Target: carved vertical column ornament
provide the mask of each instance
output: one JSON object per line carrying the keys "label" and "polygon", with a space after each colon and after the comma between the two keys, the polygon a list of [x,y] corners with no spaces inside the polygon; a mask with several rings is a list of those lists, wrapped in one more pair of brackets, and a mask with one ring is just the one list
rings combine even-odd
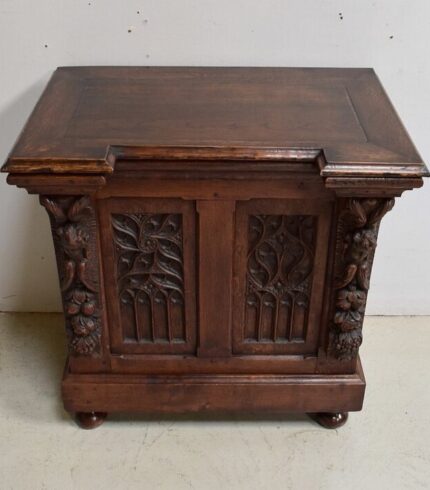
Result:
{"label": "carved vertical column ornament", "polygon": [[394,205],[394,199],[350,198],[341,201],[337,224],[335,260],[334,266],[335,276],[333,287],[333,314],[330,326],[328,352],[330,356],[340,360],[351,360],[357,356],[359,348],[362,342],[362,326],[364,318],[370,276],[380,222],[382,218]]}
{"label": "carved vertical column ornament", "polygon": [[96,224],[95,211],[88,196],[56,197],[41,196],[40,201],[47,211],[50,217],[58,268],[66,323],[66,329],[69,340],[69,352],[80,355],[89,355],[100,351],[100,339],[101,335],[99,285],[99,270],[96,240]]}

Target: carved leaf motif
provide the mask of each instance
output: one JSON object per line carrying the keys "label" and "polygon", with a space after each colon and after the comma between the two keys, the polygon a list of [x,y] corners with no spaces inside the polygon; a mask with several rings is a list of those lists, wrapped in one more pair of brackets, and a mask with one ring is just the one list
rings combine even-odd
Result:
{"label": "carved leaf motif", "polygon": [[172,260],[177,262],[179,264],[183,263],[182,262],[181,249],[173,242],[169,242],[168,240],[158,239],[158,249],[160,253],[168,262]]}
{"label": "carved leaf motif", "polygon": [[387,199],[381,204],[383,205],[376,205],[375,209],[370,213],[367,224],[369,225],[367,226],[372,226],[379,223],[388,211],[389,212],[394,207],[395,201],[394,199]]}
{"label": "carved leaf motif", "polygon": [[69,208],[67,215],[70,221],[77,222],[84,218],[85,213],[91,213],[92,211],[91,201],[89,196],[84,196],[75,200]]}
{"label": "carved leaf motif", "polygon": [[84,259],[78,263],[77,276],[81,283],[87,287],[90,291],[96,292],[97,290],[97,285],[92,283],[90,279],[90,278],[87,277],[87,261],[88,260]]}
{"label": "carved leaf motif", "polygon": [[344,361],[348,361],[354,358],[357,354],[360,346],[362,342],[362,336],[361,329],[356,329],[346,332],[336,332],[333,337],[333,347],[336,357],[340,360]]}
{"label": "carved leaf motif", "polygon": [[357,273],[357,278],[356,276],[358,287],[359,287],[366,292],[369,288],[369,277],[368,270],[366,266],[362,266],[358,268]]}
{"label": "carved leaf motif", "polygon": [[[313,268],[314,254],[312,248],[308,245],[308,241],[313,247],[313,236],[305,238],[302,226],[299,226],[297,231],[298,235],[297,237],[287,229],[288,237],[291,241],[292,248],[295,252],[294,255],[298,260],[292,261],[287,270],[286,268],[287,280],[293,289],[300,289],[301,286],[306,280],[312,272]],[[303,222],[304,227],[309,226],[309,222],[306,226],[307,217]],[[284,254],[285,258],[288,254]]]}
{"label": "carved leaf motif", "polygon": [[182,294],[182,284],[175,283],[172,279],[167,276],[163,276],[155,274],[153,274],[151,278],[153,283],[157,286],[162,289],[171,290],[175,290],[180,293]]}
{"label": "carved leaf motif", "polygon": [[367,216],[362,204],[359,199],[351,199],[348,204],[346,208],[346,214],[348,215],[346,219],[348,219],[350,223],[352,228],[361,228],[366,224],[367,220]]}
{"label": "carved leaf motif", "polygon": [[45,207],[49,214],[54,219],[57,224],[62,224],[67,221],[67,217],[61,206],[54,200],[46,196],[42,196],[40,200],[41,204]]}
{"label": "carved leaf motif", "polygon": [[75,262],[71,261],[72,260],[67,260],[64,264],[64,275],[63,280],[61,286],[61,290],[64,291],[68,290],[71,286],[75,277],[75,272],[76,266]]}
{"label": "carved leaf motif", "polygon": [[112,225],[115,231],[114,239],[116,244],[122,249],[126,249],[130,251],[139,251],[139,226],[130,216],[124,215],[112,215]]}
{"label": "carved leaf motif", "polygon": [[81,355],[88,355],[93,353],[97,349],[99,342],[98,336],[88,335],[89,336],[77,337],[73,338],[71,342],[72,347],[75,352]]}
{"label": "carved leaf motif", "polygon": [[344,287],[350,283],[353,279],[354,278],[357,271],[357,265],[355,264],[348,264],[345,269],[343,277],[336,280],[335,284],[335,288],[339,289]]}

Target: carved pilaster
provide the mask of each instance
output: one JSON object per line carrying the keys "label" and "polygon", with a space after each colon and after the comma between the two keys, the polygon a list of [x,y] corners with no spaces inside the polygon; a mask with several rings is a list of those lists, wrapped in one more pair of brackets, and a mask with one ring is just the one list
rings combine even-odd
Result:
{"label": "carved pilaster", "polygon": [[334,283],[332,288],[333,306],[330,324],[328,354],[339,360],[351,360],[357,356],[359,348],[362,342],[362,329],[372,264],[377,241],[379,225],[382,218],[394,205],[394,199],[385,199],[353,198],[341,200],[339,204],[336,237],[336,245],[334,269]]}
{"label": "carved pilaster", "polygon": [[83,355],[90,355],[100,351],[101,326],[100,321],[99,272],[96,239],[96,224],[95,211],[88,196],[68,197],[61,196],[50,197],[41,195],[40,202],[47,210],[50,217],[59,274],[63,304],[66,321],[66,328],[69,340],[69,350],[72,354]]}

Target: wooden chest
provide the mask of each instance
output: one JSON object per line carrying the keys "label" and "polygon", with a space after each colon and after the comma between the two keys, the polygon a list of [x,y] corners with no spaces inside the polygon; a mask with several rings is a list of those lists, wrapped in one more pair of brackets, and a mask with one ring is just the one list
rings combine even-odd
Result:
{"label": "wooden chest", "polygon": [[69,353],[62,386],[65,409],[76,414],[81,426],[88,428],[101,424],[107,412],[125,411],[170,413],[203,411],[268,412],[308,412],[326,427],[337,427],[346,421],[347,412],[361,410],[366,385],[358,354],[362,338],[362,325],[380,221],[404,190],[420,187],[427,171],[372,69],[67,67],[56,70],[3,169],[8,174],[8,182],[38,194],[50,217],[62,293]]}

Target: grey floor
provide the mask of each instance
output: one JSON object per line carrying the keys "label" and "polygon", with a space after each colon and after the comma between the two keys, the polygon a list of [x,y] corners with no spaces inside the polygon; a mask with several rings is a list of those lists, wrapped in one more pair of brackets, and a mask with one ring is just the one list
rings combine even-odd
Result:
{"label": "grey floor", "polygon": [[272,420],[228,418],[161,419],[144,417],[113,416],[98,430],[84,431],[78,428],[63,410],[59,395],[59,386],[65,354],[61,316],[44,314],[0,314],[0,489],[92,489],[203,489],[313,489],[413,489],[430,488],[430,330],[429,317],[371,317],[366,319],[362,359],[368,383],[363,412],[351,414],[347,425],[336,431],[326,431],[304,416],[289,416]]}

